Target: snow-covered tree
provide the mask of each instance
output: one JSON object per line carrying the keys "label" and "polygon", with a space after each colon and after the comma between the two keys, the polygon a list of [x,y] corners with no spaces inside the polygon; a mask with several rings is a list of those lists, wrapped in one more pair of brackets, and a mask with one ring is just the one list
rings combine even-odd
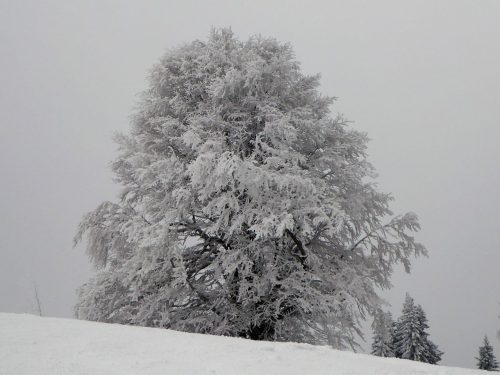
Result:
{"label": "snow-covered tree", "polygon": [[112,167],[122,191],[117,202],[104,202],[83,218],[75,239],[76,244],[86,235],[88,255],[100,272],[80,289],[75,315],[83,319],[170,328],[180,330],[261,339],[329,343],[338,347],[352,346],[359,331],[359,321],[378,307],[380,301],[375,288],[388,288],[394,264],[402,263],[409,271],[411,257],[425,253],[425,249],[410,234],[420,228],[414,213],[393,217],[389,207],[390,195],[379,192],[373,180],[376,172],[366,159],[366,135],[350,128],[342,117],[329,115],[332,99],[318,93],[319,77],[303,75],[290,46],[271,39],[253,37],[245,42],[238,41],[229,29],[213,30],[208,41],[196,41],[171,50],[153,68],[147,89],[133,119],[130,134],[117,136],[120,152]]}
{"label": "snow-covered tree", "polygon": [[373,338],[371,354],[382,357],[395,357],[394,352],[392,347],[393,343],[393,334],[394,322],[391,313],[378,310],[375,315],[374,320],[372,324],[373,334]]}
{"label": "snow-covered tree", "polygon": [[429,328],[425,313],[420,305],[415,305],[413,298],[407,293],[404,304],[401,317],[398,320],[395,327],[393,345],[393,349],[396,357],[428,363],[435,364],[439,362],[443,353],[438,348],[429,338],[429,334],[425,331]]}
{"label": "snow-covered tree", "polygon": [[499,371],[499,364],[494,354],[493,349],[488,340],[487,336],[485,336],[483,341],[483,345],[479,349],[479,357],[475,357],[478,361],[478,369],[490,371]]}

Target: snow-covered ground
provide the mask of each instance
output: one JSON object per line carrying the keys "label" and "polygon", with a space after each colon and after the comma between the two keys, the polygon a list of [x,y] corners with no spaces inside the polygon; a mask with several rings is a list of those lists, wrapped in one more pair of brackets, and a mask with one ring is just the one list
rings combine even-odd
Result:
{"label": "snow-covered ground", "polygon": [[144,375],[219,374],[268,374],[307,375],[311,374],[348,375],[409,374],[458,375],[487,374],[482,371],[436,366],[404,360],[379,358],[373,356],[333,350],[327,347],[317,347],[305,344],[260,342],[234,338],[184,333],[168,330],[125,326],[55,318],[42,318],[34,316],[0,313],[0,375],[45,375],[68,374]]}

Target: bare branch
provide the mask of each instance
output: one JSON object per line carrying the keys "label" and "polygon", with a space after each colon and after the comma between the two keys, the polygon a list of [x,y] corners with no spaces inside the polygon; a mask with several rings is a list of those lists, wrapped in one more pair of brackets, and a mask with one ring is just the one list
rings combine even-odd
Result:
{"label": "bare branch", "polygon": [[37,305],[37,311],[39,316],[43,316],[42,311],[41,303],[40,300],[38,292],[36,283],[33,284],[34,288],[34,291],[35,301]]}

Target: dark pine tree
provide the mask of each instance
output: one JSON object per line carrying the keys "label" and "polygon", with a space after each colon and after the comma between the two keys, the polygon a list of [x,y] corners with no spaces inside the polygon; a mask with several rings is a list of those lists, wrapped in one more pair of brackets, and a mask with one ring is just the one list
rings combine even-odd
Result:
{"label": "dark pine tree", "polygon": [[437,345],[430,341],[429,335],[426,331],[429,327],[425,313],[420,305],[415,305],[414,300],[407,293],[401,316],[396,324],[393,342],[395,356],[399,358],[413,360],[433,364],[440,362],[443,353],[438,349]]}
{"label": "dark pine tree", "polygon": [[493,348],[490,344],[486,335],[484,338],[483,345],[479,349],[479,357],[475,357],[478,361],[478,368],[483,370],[492,371],[499,371],[499,364],[495,357],[493,352]]}
{"label": "dark pine tree", "polygon": [[[432,364],[437,364],[441,359],[443,352],[438,349],[437,345],[430,341],[427,334],[425,334],[427,347],[424,353],[424,358],[420,361]],[[416,306],[417,313],[420,323],[424,330],[429,328],[427,322],[427,318],[424,311],[420,305]]]}

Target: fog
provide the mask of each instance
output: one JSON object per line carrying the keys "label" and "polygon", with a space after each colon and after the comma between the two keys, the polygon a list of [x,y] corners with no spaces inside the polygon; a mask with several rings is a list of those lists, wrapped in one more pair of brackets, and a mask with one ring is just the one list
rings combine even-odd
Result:
{"label": "fog", "polygon": [[[72,238],[81,216],[104,200],[113,200],[118,190],[107,165],[115,156],[114,131],[127,131],[138,93],[145,88],[148,70],[168,48],[196,39],[206,39],[211,27],[231,27],[239,39],[258,33],[292,43],[305,73],[322,73],[322,93],[339,98],[332,109],[352,120],[352,126],[370,134],[369,158],[378,170],[381,190],[394,194],[393,212],[416,211],[423,227],[417,238],[428,247],[430,257],[415,260],[410,276],[399,270],[393,277],[394,288],[384,293],[397,317],[407,291],[422,305],[429,318],[431,337],[445,353],[442,364],[473,367],[482,338],[487,333],[500,359],[500,342],[495,335],[500,326],[500,154],[497,146],[500,134],[500,2],[496,1],[274,1],[16,1],[0,1],[0,312],[35,312],[33,284],[37,285],[44,315],[70,317],[76,298],[75,289],[93,275],[82,248],[73,249]],[[364,347],[369,349],[370,329]]]}

